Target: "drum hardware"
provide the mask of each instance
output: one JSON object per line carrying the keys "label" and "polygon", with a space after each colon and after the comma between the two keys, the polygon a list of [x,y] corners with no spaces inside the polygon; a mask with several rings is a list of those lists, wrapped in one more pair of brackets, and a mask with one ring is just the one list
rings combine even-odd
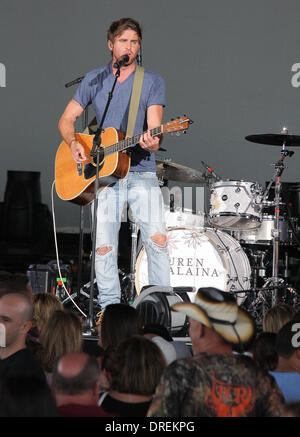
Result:
{"label": "drum hardware", "polygon": [[129,227],[131,234],[130,266],[129,272],[126,273],[119,269],[119,276],[121,291],[121,300],[122,302],[131,304],[136,296],[135,283],[135,276],[136,272],[135,268],[136,264],[137,252],[139,237],[139,230],[138,226],[133,218],[128,217],[129,223],[130,221]]}
{"label": "drum hardware", "polygon": [[273,254],[272,273],[272,277],[268,279],[268,283],[274,284],[274,288],[272,294],[272,306],[276,305],[278,301],[278,294],[280,279],[278,275],[279,271],[279,249],[280,227],[280,207],[282,203],[281,193],[282,189],[281,177],[285,167],[284,162],[285,158],[293,156],[294,152],[286,149],[289,146],[300,146],[300,136],[288,135],[288,131],[286,127],[283,127],[280,134],[276,134],[252,135],[245,137],[246,140],[257,143],[281,146],[281,159],[274,164],[275,170],[274,174],[262,198],[262,204],[266,201],[272,184],[275,182],[274,210],[275,224],[273,232]]}
{"label": "drum hardware", "polygon": [[279,279],[278,284],[274,284],[272,278],[269,278],[266,282],[263,287],[255,288],[250,289],[252,290],[247,290],[248,298],[243,302],[242,307],[252,314],[255,319],[258,329],[262,329],[263,319],[267,311],[274,306],[273,303],[273,292],[277,290],[278,296],[278,302],[283,302],[295,308],[298,308],[300,303],[300,296],[296,289],[292,286],[286,283],[284,279]]}
{"label": "drum hardware", "polygon": [[135,266],[137,253],[138,231],[138,227],[135,221],[130,221],[131,237],[131,255],[130,272],[129,276],[130,282],[130,294],[129,303],[132,302],[135,296]]}
{"label": "drum hardware", "polygon": [[201,161],[201,163],[206,170],[206,178],[207,176],[208,180],[212,178],[213,178],[217,181],[221,180],[222,178],[209,166],[203,161]]}

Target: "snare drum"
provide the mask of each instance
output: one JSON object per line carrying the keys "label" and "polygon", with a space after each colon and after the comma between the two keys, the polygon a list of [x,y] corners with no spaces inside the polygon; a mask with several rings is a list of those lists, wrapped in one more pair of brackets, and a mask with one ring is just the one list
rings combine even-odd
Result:
{"label": "snare drum", "polygon": [[[170,259],[170,281],[172,287],[186,286],[193,287],[197,290],[201,287],[215,287],[223,291],[243,291],[236,295],[237,300],[240,305],[245,299],[245,290],[250,289],[250,279],[251,271],[250,264],[246,255],[237,240],[228,234],[219,230],[211,229],[174,228],[167,231],[167,236]],[[143,246],[137,258],[135,269],[136,269],[135,287],[138,295],[143,286],[149,285],[148,278],[148,271],[147,254]],[[194,296],[189,296],[192,302]]]}
{"label": "snare drum", "polygon": [[254,229],[260,226],[261,220],[261,208],[262,190],[260,186],[253,182],[228,180],[226,181],[220,181],[213,184],[211,190],[209,221],[212,226],[226,230],[241,230]]}

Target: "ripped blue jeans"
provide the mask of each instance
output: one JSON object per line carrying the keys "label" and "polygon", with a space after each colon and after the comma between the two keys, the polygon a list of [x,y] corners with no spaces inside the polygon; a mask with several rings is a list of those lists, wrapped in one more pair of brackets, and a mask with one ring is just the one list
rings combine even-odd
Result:
{"label": "ripped blue jeans", "polygon": [[118,244],[121,221],[128,220],[123,211],[126,200],[130,208],[129,211],[139,228],[146,252],[148,261],[148,272],[149,284],[166,286],[170,286],[170,264],[167,243],[163,200],[156,174],[152,172],[129,172],[125,178],[119,179],[114,183],[98,193],[97,222],[95,266],[96,279],[99,292],[98,301],[103,310],[109,304],[120,303],[120,286],[118,270]]}

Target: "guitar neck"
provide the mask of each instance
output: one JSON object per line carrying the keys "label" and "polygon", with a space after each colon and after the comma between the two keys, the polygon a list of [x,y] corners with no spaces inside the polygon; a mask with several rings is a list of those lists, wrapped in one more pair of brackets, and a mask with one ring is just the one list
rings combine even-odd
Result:
{"label": "guitar neck", "polygon": [[[129,138],[126,138],[116,143],[109,146],[104,149],[104,155],[108,155],[113,154],[117,152],[120,152],[139,143],[140,139],[143,134],[144,133],[142,133]],[[162,132],[162,128],[163,127],[159,126],[150,130],[151,136],[156,136],[161,134]]]}

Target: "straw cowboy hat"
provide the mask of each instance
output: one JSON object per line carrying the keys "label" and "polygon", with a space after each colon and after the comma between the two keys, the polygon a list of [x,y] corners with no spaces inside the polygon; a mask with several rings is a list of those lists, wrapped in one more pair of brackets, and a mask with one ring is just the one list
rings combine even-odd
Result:
{"label": "straw cowboy hat", "polygon": [[218,289],[211,287],[199,289],[196,295],[193,303],[177,303],[172,306],[173,310],[183,313],[217,332],[227,341],[234,344],[239,344],[246,343],[251,340],[255,332],[255,323],[251,316],[245,311],[239,307],[234,297],[227,292],[223,292]]}

